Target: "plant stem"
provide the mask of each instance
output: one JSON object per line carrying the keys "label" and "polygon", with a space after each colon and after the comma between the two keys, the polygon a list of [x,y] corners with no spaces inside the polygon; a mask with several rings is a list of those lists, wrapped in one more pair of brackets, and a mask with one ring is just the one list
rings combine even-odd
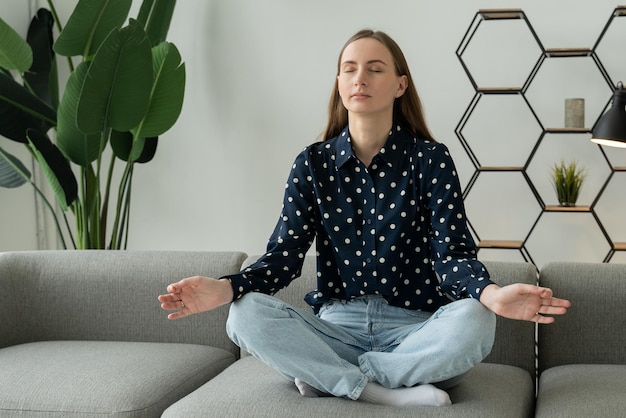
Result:
{"label": "plant stem", "polygon": [[[61,33],[63,28],[62,27],[58,14],[52,0],[47,0],[48,5],[53,16],[54,21],[57,27],[59,33]],[[71,57],[67,57],[68,65],[70,72],[74,72],[74,66]]]}
{"label": "plant stem", "polygon": [[126,194],[123,209],[123,213],[121,223],[120,221],[121,228],[118,239],[118,248],[122,248],[122,241],[124,241],[123,248],[126,249],[127,247],[129,229],[130,221],[130,213],[132,190],[132,178],[134,170],[134,164],[131,164],[129,172],[128,180],[126,188]]}
{"label": "plant stem", "polygon": [[53,216],[52,217],[56,227],[57,233],[62,243],[63,249],[67,249],[67,245],[64,238],[60,225],[53,207],[42,191],[31,181],[29,179],[29,182],[34,188],[36,192],[42,199],[49,210]]}
{"label": "plant stem", "polygon": [[[91,213],[97,218],[94,224],[95,228],[95,237],[98,248],[104,248],[104,241],[105,243],[104,235],[106,232],[106,219],[101,219],[101,205],[102,199],[100,186],[100,182],[102,163],[102,152],[110,135],[111,129],[109,128],[101,132],[99,151],[96,163],[95,184],[95,196]],[[110,178],[111,173],[110,171],[108,177]],[[110,158],[114,159],[115,155]],[[104,222],[104,229],[103,225]]]}
{"label": "plant stem", "polygon": [[[70,227],[69,221],[65,212],[62,213],[64,214],[62,214],[69,237],[72,243],[73,248],[76,249],[76,242]],[[62,240],[63,240],[62,236],[61,239]],[[74,204],[76,201],[73,203]]]}
{"label": "plant stem", "polygon": [[76,217],[78,226],[79,218],[82,225],[80,229],[81,240],[80,247],[82,249],[86,249],[89,244],[89,228],[88,209],[87,209],[89,201],[88,184],[89,183],[87,178],[88,174],[86,167],[81,167],[81,180],[82,200],[82,204],[78,206],[79,212]]}
{"label": "plant stem", "polygon": [[[109,168],[107,174],[107,179],[103,198],[102,203],[100,215],[100,227],[102,231],[106,231],[108,222],[108,211],[110,200],[110,195],[112,180],[116,159],[113,154],[110,161]],[[103,243],[102,248],[106,248],[106,243]]]}
{"label": "plant stem", "polygon": [[118,191],[117,202],[116,207],[115,218],[112,231],[110,244],[112,249],[118,249],[118,235],[120,232],[120,217],[122,210],[124,199],[125,193],[129,182],[129,178],[132,172],[132,162],[128,161],[125,167],[124,172],[120,181],[120,185]]}

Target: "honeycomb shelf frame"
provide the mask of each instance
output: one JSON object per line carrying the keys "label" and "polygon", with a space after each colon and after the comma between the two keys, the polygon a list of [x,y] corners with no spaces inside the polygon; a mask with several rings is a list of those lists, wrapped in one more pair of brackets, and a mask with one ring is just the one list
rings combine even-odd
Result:
{"label": "honeycomb shelf frame", "polygon": [[[602,261],[608,263],[617,251],[626,251],[626,242],[614,242],[595,210],[597,204],[616,172],[626,172],[626,167],[614,166],[601,145],[596,145],[610,169],[610,173],[589,206],[575,206],[571,207],[547,205],[527,172],[529,166],[546,136],[550,134],[590,134],[597,123],[599,116],[592,128],[554,128],[545,126],[527,98],[526,93],[546,60],[551,59],[565,59],[577,57],[590,57],[612,93],[616,86],[597,53],[598,48],[615,19],[626,16],[626,5],[618,5],[612,12],[592,48],[545,48],[524,10],[511,8],[499,9],[479,9],[475,14],[456,51],[457,57],[475,92],[458,123],[455,129],[455,133],[475,169],[463,191],[463,198],[467,199],[480,175],[486,172],[517,172],[521,174],[541,208],[540,212],[523,240],[502,239],[494,240],[482,240],[479,232],[468,219],[468,225],[478,242],[478,249],[498,249],[519,251],[525,261],[535,263],[526,245],[529,239],[545,213],[590,213],[611,248]],[[522,166],[484,166],[472,148],[471,143],[462,132],[480,101],[485,95],[518,95],[523,99],[542,131]],[[539,46],[540,53],[529,74],[521,86],[482,86],[477,83],[463,56],[483,22],[515,20],[524,22],[534,41]],[[610,96],[600,115],[610,106]]]}

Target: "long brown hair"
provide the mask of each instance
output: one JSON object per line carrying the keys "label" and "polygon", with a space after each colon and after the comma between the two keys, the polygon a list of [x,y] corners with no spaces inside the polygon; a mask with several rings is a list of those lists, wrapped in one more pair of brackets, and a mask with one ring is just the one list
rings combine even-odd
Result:
{"label": "long brown hair", "polygon": [[[407,89],[401,97],[396,99],[393,112],[394,122],[403,125],[413,133],[429,140],[435,141],[426,123],[421,102],[410,73],[408,65],[402,51],[396,42],[384,32],[364,29],[352,36],[344,45],[339,55],[337,69],[337,75],[339,75],[342,55],[346,47],[354,41],[365,38],[372,38],[377,40],[387,47],[393,57],[397,76],[407,76]],[[339,135],[348,123],[348,113],[343,104],[339,94],[337,76],[335,80],[328,108],[328,122],[323,135],[323,140],[327,140]]]}

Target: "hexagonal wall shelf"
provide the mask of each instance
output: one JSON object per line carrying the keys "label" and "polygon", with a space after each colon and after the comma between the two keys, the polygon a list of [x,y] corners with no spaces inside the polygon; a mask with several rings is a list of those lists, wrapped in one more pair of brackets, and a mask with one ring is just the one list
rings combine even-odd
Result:
{"label": "hexagonal wall shelf", "polygon": [[[623,191],[626,176],[614,176],[626,172],[626,151],[613,151],[593,144],[588,140],[593,127],[608,105],[615,86],[612,76],[624,67],[626,59],[618,53],[618,61],[605,69],[600,57],[614,57],[621,48],[624,33],[617,30],[620,25],[626,28],[626,18],[617,25],[615,19],[626,15],[626,6],[618,6],[612,13],[593,48],[545,49],[522,9],[481,9],[475,15],[456,52],[458,58],[475,90],[475,94],[456,127],[455,132],[476,169],[464,190],[468,222],[480,249],[491,251],[518,250],[524,260],[533,262],[564,258],[572,246],[584,247],[590,262],[602,258],[607,262],[619,251],[619,260],[626,251],[626,242],[614,242],[602,222],[613,225],[618,221],[613,208],[608,208],[601,196],[616,193],[618,178]],[[581,206],[563,207],[558,205],[549,178],[550,169],[554,164],[554,154],[565,160],[575,160],[584,166],[586,162],[594,167],[594,173],[589,173],[580,196]],[[582,127],[564,127],[564,98],[585,97],[585,119]],[[547,248],[558,248],[554,255],[545,250],[546,244],[555,240],[560,240]],[[490,207],[489,216],[481,218],[487,200]],[[489,71],[476,64],[489,60]],[[621,240],[626,231],[614,228]],[[498,176],[497,181],[487,181],[491,176]],[[579,78],[581,83],[571,82],[572,78]],[[506,230],[509,236],[497,236]],[[565,71],[569,80],[561,79]]]}
{"label": "hexagonal wall shelf", "polygon": [[[528,231],[534,224],[542,209],[535,199],[534,194],[522,172],[518,171],[502,172],[485,169],[477,179],[471,192],[466,198],[466,208],[469,226],[481,248],[505,249],[518,250],[526,260],[530,258],[524,244]],[[499,239],[503,230],[508,231],[506,240]],[[506,216],[494,216],[494,214],[506,214]]]}
{"label": "hexagonal wall shelf", "polygon": [[[607,180],[611,174],[611,167],[606,161],[600,148],[589,140],[589,134],[571,133],[545,132],[534,156],[527,168],[527,174],[537,191],[543,206],[558,205],[558,201],[551,178],[551,172],[554,164],[558,164],[562,161],[567,162],[575,161],[579,167],[585,170],[586,176],[578,198],[577,205],[591,206]],[[594,167],[594,170],[589,170],[589,167]]]}
{"label": "hexagonal wall shelf", "polygon": [[615,54],[615,51],[623,51],[623,45],[624,35],[626,32],[626,19],[615,19],[626,16],[626,6],[622,5],[615,8],[598,38],[593,48],[593,50],[598,60],[601,60],[603,68],[605,69],[605,76],[609,81],[611,86],[615,86],[618,80],[616,77],[621,74],[623,75],[623,70],[626,66],[626,55],[622,53]]}
{"label": "hexagonal wall shelf", "polygon": [[[598,195],[597,200],[594,206],[595,211],[602,225],[611,225],[611,234],[612,248],[606,256],[605,261],[611,260],[617,250],[626,252],[626,225],[623,221],[624,212],[623,208],[626,207],[626,195],[623,190],[626,190],[626,167],[615,167],[605,186]],[[613,204],[609,205],[606,201],[606,196],[612,196]]]}
{"label": "hexagonal wall shelf", "polygon": [[[537,61],[541,56],[543,48],[535,32],[521,9],[484,10],[480,10],[475,16],[466,34],[457,50],[457,55],[476,90],[497,90],[499,85],[509,89],[521,90]],[[486,60],[490,64],[488,69],[482,72],[480,64]],[[511,43],[516,44],[515,49],[511,48]],[[480,25],[486,21],[490,22],[486,25]]]}
{"label": "hexagonal wall shelf", "polygon": [[467,119],[459,126],[457,133],[460,139],[464,142],[465,148],[470,150],[476,168],[505,166],[522,168],[526,165],[528,157],[531,153],[542,133],[542,128],[528,104],[520,94],[477,94],[469,109],[472,118]]}
{"label": "hexagonal wall shelf", "polygon": [[552,56],[545,58],[524,93],[533,109],[537,114],[542,124],[546,129],[555,128],[564,128],[565,117],[564,102],[566,98],[584,98],[584,123],[582,127],[588,129],[602,114],[608,98],[612,96],[612,88],[600,72],[590,50],[579,50],[581,55],[567,56]]}
{"label": "hexagonal wall shelf", "polygon": [[607,159],[611,167],[616,171],[624,171],[626,168],[626,148],[612,148],[606,147],[601,149],[602,150]]}
{"label": "hexagonal wall shelf", "polygon": [[577,257],[576,261],[587,262],[595,262],[602,261],[611,247],[611,243],[607,239],[604,232],[591,212],[573,209],[568,211],[547,211],[542,214],[536,226],[531,232],[525,243],[528,250],[533,255],[533,259],[538,265],[542,265],[549,261],[556,260],[567,260],[570,254],[577,248],[584,248],[583,257]]}

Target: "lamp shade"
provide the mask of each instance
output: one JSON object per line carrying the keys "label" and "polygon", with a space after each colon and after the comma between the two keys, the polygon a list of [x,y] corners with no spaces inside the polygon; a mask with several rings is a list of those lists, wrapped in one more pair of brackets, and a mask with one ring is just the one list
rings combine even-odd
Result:
{"label": "lamp shade", "polygon": [[622,82],[619,82],[611,100],[612,104],[611,108],[600,118],[593,129],[591,141],[601,145],[626,148],[626,92],[623,88]]}

